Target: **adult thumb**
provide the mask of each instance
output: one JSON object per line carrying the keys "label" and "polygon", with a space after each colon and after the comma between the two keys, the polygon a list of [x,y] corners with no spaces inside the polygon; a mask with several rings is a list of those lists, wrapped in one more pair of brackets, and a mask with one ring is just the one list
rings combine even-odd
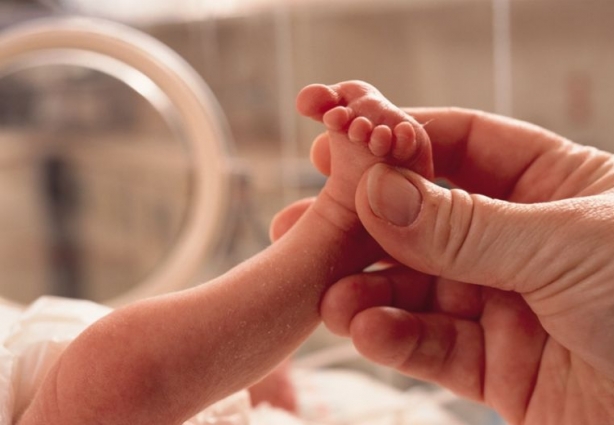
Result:
{"label": "adult thumb", "polygon": [[[444,189],[412,172],[378,164],[365,173],[359,185],[356,196],[357,213],[366,229],[389,255],[407,266],[428,274],[464,282],[485,285],[501,289],[527,292],[539,289],[563,275],[586,257],[576,251],[567,249],[580,239],[591,241],[586,226],[576,228],[581,216],[572,201],[549,202],[534,204],[517,204],[471,194],[459,189]],[[582,250],[592,250],[585,243]]]}

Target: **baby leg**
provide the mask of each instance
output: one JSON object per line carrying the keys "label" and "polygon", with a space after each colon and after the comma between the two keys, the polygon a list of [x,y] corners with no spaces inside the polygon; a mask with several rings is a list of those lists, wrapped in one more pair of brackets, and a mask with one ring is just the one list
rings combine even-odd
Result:
{"label": "baby leg", "polygon": [[321,207],[309,209],[287,235],[262,252],[211,282],[185,291],[145,300],[117,310],[89,327],[68,347],[46,378],[30,407],[21,419],[20,425],[39,425],[48,424],[79,425],[87,423],[144,425],[154,423],[180,424],[209,404],[259,380],[291,354],[320,322],[319,305],[325,290],[344,276],[359,272],[383,255],[361,226],[344,226],[352,220],[357,223],[354,205],[354,193],[359,179],[367,168],[378,162],[409,166],[427,176],[433,173],[428,139],[421,126],[365,83],[351,82],[332,86],[309,86],[299,94],[298,107],[303,114],[323,121],[329,130],[332,174],[316,204]]}
{"label": "baby leg", "polygon": [[[345,208],[354,211],[354,193],[358,182],[363,173],[375,163],[382,162],[411,169],[431,179],[433,175],[433,166],[429,139],[422,126],[410,116],[386,99],[379,91],[369,84],[358,81],[351,81],[329,86],[316,84],[308,86],[299,93],[297,100],[297,108],[301,114],[322,122],[328,130],[330,155],[330,177],[323,192]],[[328,158],[319,158],[323,154],[318,150],[313,150],[313,158],[315,162],[326,162],[328,167]]]}

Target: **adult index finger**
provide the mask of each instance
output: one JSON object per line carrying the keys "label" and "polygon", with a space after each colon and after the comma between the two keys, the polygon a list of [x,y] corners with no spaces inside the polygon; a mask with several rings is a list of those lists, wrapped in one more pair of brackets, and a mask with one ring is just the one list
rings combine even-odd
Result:
{"label": "adult index finger", "polygon": [[508,199],[519,182],[535,162],[547,153],[559,152],[551,157],[548,161],[557,162],[565,159],[565,151],[572,148],[573,144],[564,138],[542,128],[525,122],[476,110],[456,108],[406,108],[405,111],[421,122],[431,139],[436,175],[444,178],[470,192],[479,193],[495,198]]}

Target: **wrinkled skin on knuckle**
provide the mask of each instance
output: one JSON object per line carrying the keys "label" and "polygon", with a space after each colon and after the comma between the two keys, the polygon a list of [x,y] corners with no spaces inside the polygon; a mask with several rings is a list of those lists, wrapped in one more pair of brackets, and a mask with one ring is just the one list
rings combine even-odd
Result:
{"label": "wrinkled skin on knuckle", "polygon": [[469,256],[464,255],[464,248],[468,246],[471,226],[474,219],[475,208],[473,199],[471,195],[464,191],[453,188],[450,192],[450,202],[441,206],[437,212],[437,218],[435,226],[433,230],[433,235],[435,250],[435,255],[440,256],[440,268],[439,273],[442,277],[449,273],[456,274],[456,270],[465,268],[473,259]]}

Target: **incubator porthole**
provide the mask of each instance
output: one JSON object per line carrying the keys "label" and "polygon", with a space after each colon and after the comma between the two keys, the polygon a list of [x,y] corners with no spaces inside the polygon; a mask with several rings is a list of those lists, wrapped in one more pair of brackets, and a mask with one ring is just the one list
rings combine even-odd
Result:
{"label": "incubator porthole", "polygon": [[90,299],[114,305],[184,287],[218,241],[226,213],[230,183],[226,151],[230,142],[214,98],[189,67],[165,47],[135,30],[98,20],[50,19],[30,23],[0,35],[0,252],[0,296],[25,304],[44,294]]}

